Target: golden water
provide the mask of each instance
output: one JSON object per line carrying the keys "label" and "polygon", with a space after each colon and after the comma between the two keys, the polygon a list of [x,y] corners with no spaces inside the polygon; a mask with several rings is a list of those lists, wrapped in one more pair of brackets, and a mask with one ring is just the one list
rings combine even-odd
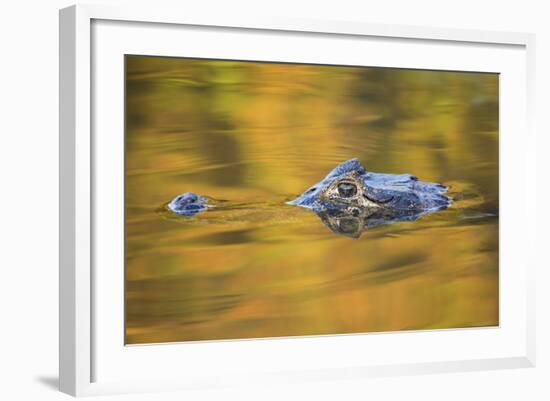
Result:
{"label": "golden water", "polygon": [[[126,338],[127,344],[183,341],[487,326],[498,325],[498,75],[491,74],[196,60],[127,56],[126,109]],[[368,171],[413,174],[421,179],[449,185],[455,201],[451,209],[406,222],[366,230],[358,240],[332,233],[312,211],[284,204],[324,177],[337,163],[357,156]],[[190,218],[173,215],[162,207],[175,196],[188,190],[221,201],[220,206]]]}

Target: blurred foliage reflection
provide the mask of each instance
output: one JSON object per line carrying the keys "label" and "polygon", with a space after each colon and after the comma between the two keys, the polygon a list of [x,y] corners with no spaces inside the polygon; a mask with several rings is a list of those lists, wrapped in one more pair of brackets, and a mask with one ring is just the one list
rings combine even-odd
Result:
{"label": "blurred foliage reflection", "polygon": [[[498,324],[498,76],[494,74],[204,60],[135,56],[126,59],[126,343],[141,343],[482,326]],[[452,209],[412,221],[367,230],[358,240],[335,235],[310,211],[283,204],[316,182],[341,161],[357,156],[369,171],[414,174],[424,180],[449,184],[456,202]],[[172,216],[159,210],[169,199],[188,190],[220,200],[232,200],[232,207],[211,210],[191,218]]]}

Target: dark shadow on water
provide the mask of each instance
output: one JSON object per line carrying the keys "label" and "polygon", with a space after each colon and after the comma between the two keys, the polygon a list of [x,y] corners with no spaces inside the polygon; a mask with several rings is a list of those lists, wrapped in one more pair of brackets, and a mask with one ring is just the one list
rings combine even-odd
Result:
{"label": "dark shadow on water", "polygon": [[59,389],[59,378],[56,376],[42,376],[36,378],[36,381],[40,383],[46,387],[52,390],[58,391]]}
{"label": "dark shadow on water", "polygon": [[380,226],[393,224],[399,222],[414,221],[427,214],[433,213],[440,210],[444,210],[443,207],[438,210],[428,211],[399,211],[389,210],[375,211],[366,209],[355,214],[345,211],[332,211],[315,212],[320,219],[333,233],[353,238],[359,238],[365,230],[374,228]]}

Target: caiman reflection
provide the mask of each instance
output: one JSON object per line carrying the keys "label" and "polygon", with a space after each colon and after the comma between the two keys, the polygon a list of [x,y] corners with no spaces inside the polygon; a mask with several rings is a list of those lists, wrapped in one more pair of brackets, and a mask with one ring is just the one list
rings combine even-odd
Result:
{"label": "caiman reflection", "polygon": [[335,210],[314,211],[321,220],[330,230],[336,234],[358,239],[365,230],[374,228],[383,225],[406,221],[413,221],[419,218],[428,212],[414,212],[398,211],[383,209],[365,209],[352,212],[346,211]]}

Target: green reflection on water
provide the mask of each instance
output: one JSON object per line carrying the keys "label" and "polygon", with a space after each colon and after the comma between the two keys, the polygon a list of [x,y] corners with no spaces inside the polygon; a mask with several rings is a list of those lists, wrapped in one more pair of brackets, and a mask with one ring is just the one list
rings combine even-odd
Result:
{"label": "green reflection on water", "polygon": [[[139,343],[483,326],[498,324],[498,84],[498,75],[492,74],[201,60],[133,56],[127,57],[126,208],[126,343]],[[412,221],[366,230],[358,240],[335,235],[311,211],[283,204],[325,176],[337,163],[357,156],[369,171],[414,174],[421,179],[450,185],[456,203],[451,209]],[[231,204],[187,219],[158,210],[178,193],[192,191]]]}

